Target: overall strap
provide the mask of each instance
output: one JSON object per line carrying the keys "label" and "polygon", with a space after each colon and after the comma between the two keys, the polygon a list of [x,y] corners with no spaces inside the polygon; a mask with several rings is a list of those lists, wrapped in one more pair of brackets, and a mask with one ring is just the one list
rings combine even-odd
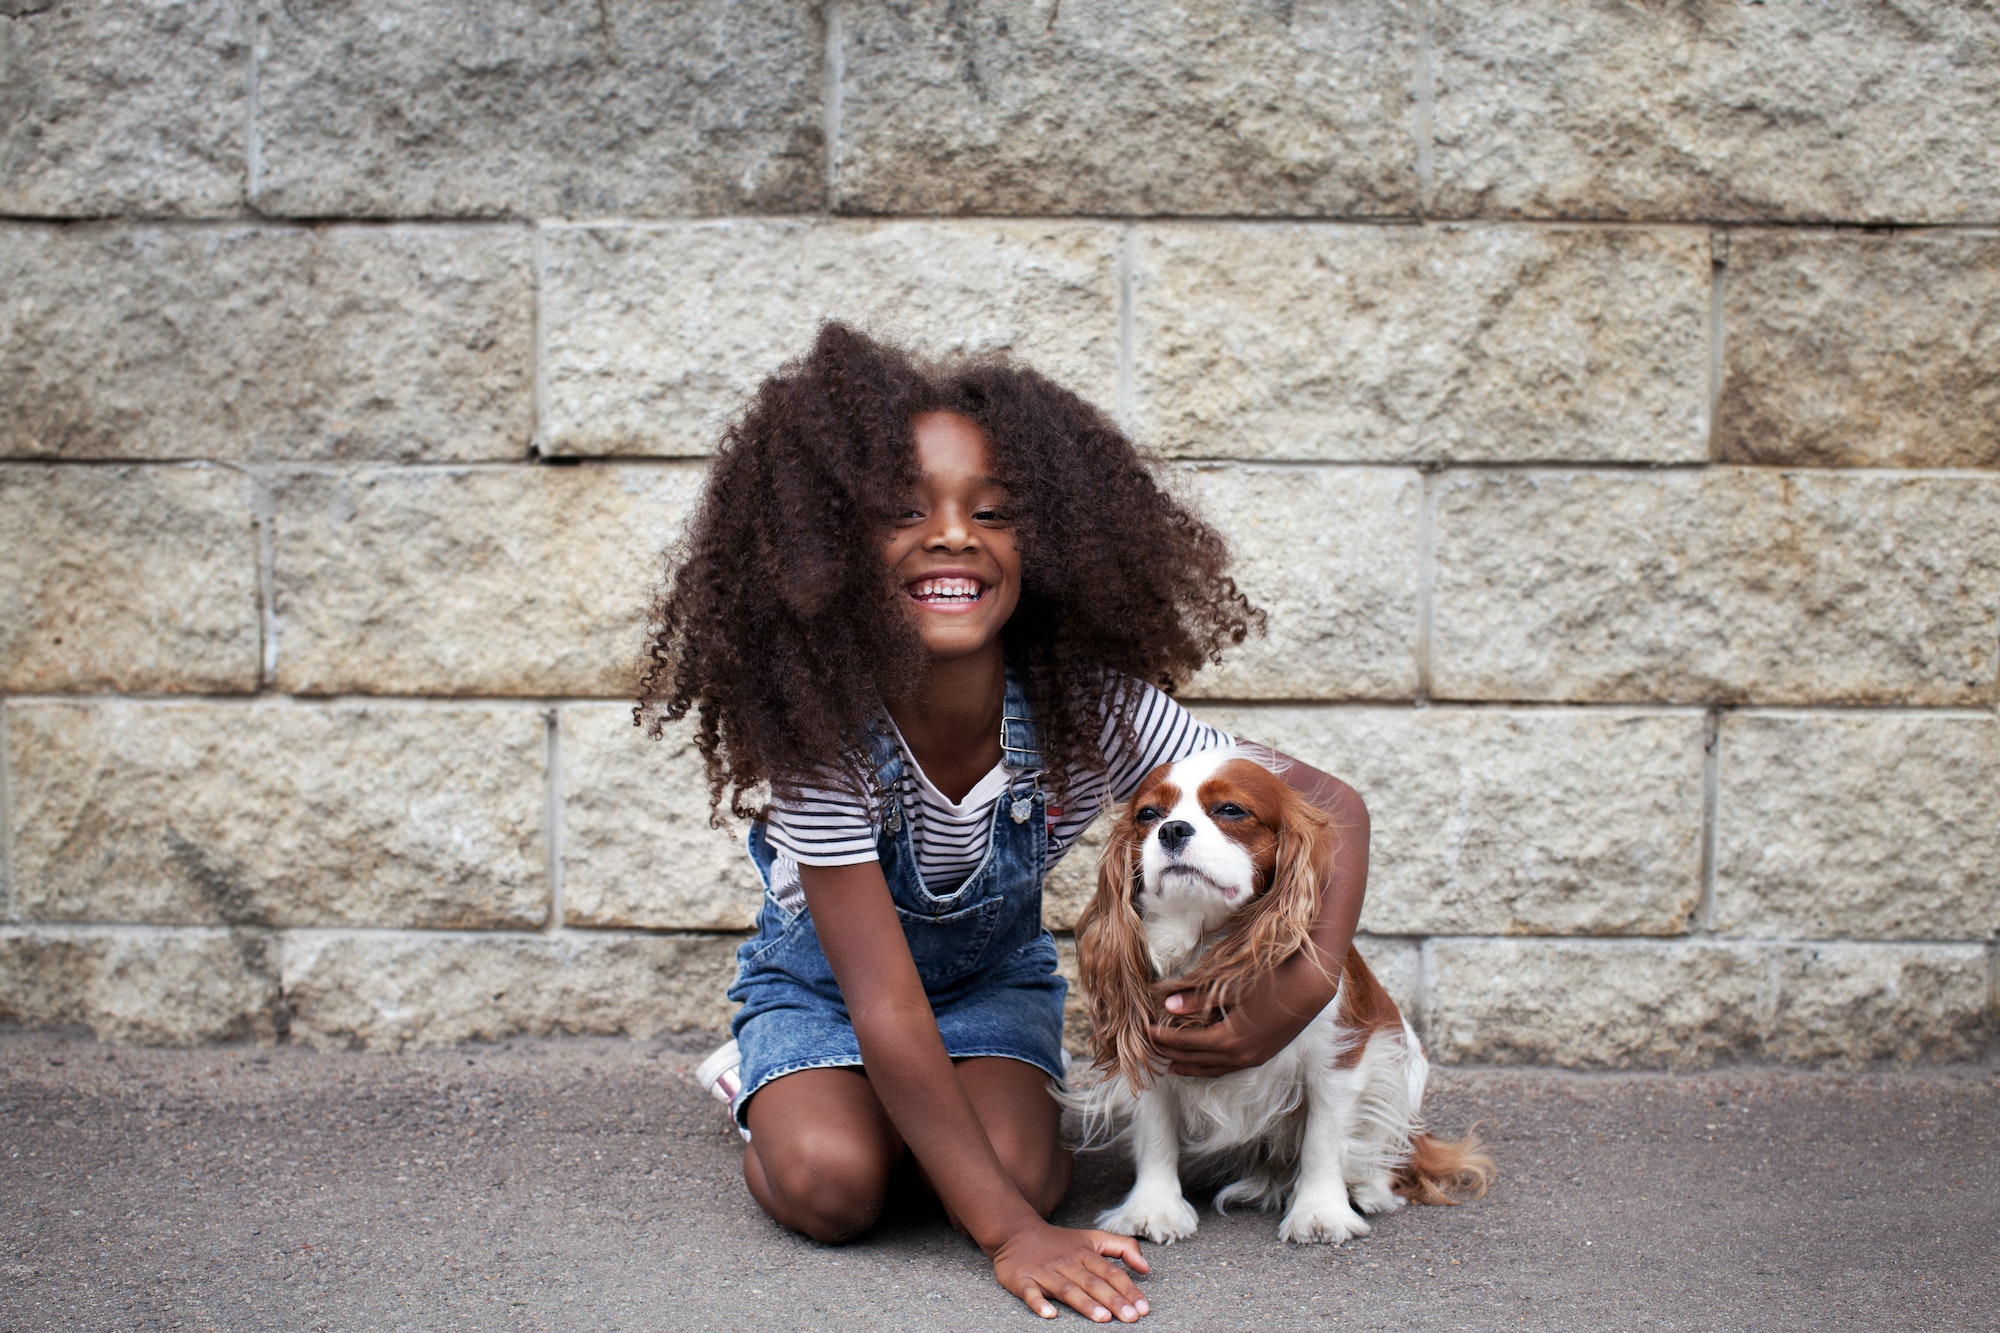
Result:
{"label": "overall strap", "polygon": [[1018,775],[1041,771],[1044,766],[1037,733],[1027,695],[1013,664],[1010,660],[1006,666],[1004,699],[1000,738],[1003,765],[1012,773]]}

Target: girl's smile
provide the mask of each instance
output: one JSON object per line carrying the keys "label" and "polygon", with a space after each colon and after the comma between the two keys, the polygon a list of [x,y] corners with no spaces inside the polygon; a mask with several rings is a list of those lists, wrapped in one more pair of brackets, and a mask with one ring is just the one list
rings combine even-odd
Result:
{"label": "girl's smile", "polygon": [[902,588],[925,649],[934,660],[962,657],[997,648],[1000,633],[1019,603],[1021,567],[1007,486],[996,477],[989,440],[977,424],[953,412],[935,411],[919,415],[913,422],[916,475],[910,491],[883,536],[883,558]]}

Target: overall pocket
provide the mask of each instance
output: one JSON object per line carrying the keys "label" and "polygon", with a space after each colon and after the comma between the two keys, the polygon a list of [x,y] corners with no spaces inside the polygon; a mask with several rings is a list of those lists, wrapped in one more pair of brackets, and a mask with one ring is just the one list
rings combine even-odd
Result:
{"label": "overall pocket", "polygon": [[900,906],[896,908],[915,966],[928,991],[934,991],[975,970],[991,939],[1005,901],[997,895],[960,910],[936,916],[912,912]]}

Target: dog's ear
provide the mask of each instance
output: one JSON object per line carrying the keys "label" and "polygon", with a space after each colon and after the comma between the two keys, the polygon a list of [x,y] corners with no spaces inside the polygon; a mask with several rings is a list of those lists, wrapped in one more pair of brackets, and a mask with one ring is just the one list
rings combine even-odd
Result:
{"label": "dog's ear", "polygon": [[1079,975],[1090,1019],[1093,1064],[1108,1075],[1123,1076],[1136,1093],[1150,1083],[1163,1062],[1147,1028],[1154,1009],[1152,962],[1136,900],[1142,889],[1140,853],[1145,837],[1129,807],[1112,831],[1109,843],[1099,863],[1097,892],[1076,923]]}
{"label": "dog's ear", "polygon": [[1280,791],[1274,857],[1269,882],[1262,886],[1257,900],[1238,913],[1224,939],[1205,954],[1196,968],[1173,984],[1176,990],[1202,993],[1208,1008],[1225,1009],[1246,984],[1282,964],[1308,944],[1340,839],[1327,814],[1287,786]]}

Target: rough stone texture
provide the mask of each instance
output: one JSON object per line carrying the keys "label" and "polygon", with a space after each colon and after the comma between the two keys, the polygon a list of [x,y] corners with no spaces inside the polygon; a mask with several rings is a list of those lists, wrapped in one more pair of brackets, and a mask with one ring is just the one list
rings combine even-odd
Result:
{"label": "rough stone texture", "polygon": [[734,975],[737,937],[726,935],[615,935],[575,932],[546,935],[414,935],[312,931],[286,933],[278,951],[293,1040],[320,1049],[355,1047],[386,1051],[525,1035],[588,1034],[646,1037],[662,1033],[726,1028],[732,1009],[723,996]]}
{"label": "rough stone texture", "polygon": [[565,923],[580,926],[718,930],[748,929],[754,924],[762,892],[762,883],[746,854],[742,828],[710,829],[707,784],[689,726],[669,726],[660,741],[651,741],[633,723],[629,705],[568,705],[560,711],[562,905]]}
{"label": "rough stone texture", "polygon": [[1366,929],[1394,934],[1676,935],[1683,932],[1700,899],[1703,743],[1700,715],[1567,710],[1236,708],[1202,710],[1204,720],[1333,773],[1354,786],[1370,810],[1370,884],[1362,919]]}
{"label": "rough stone texture", "polygon": [[0,238],[0,454],[58,458],[389,459],[409,460],[525,457],[533,434],[533,294],[530,243],[524,232],[494,228],[91,228],[82,230],[6,227]]}
{"label": "rough stone texture", "polygon": [[1922,704],[1981,703],[1994,697],[1996,628],[2000,623],[2000,481],[1978,478],[1785,474],[1721,469],[1663,474],[1450,473],[1438,481],[1432,683],[1437,698],[1526,700]]}
{"label": "rough stone texture", "polygon": [[0,214],[45,216],[210,215],[240,210],[246,188],[246,13],[240,0],[147,3],[141,0],[14,0],[0,9]]}
{"label": "rough stone texture", "polygon": [[647,228],[562,228],[546,232],[544,448],[554,453],[700,455],[712,449],[723,423],[783,361],[806,351],[822,318],[844,318],[934,353],[1014,352],[1108,411],[1116,404],[1118,316],[1115,228],[1094,224],[738,221]]}
{"label": "rough stone texture", "polygon": [[257,687],[259,668],[258,561],[251,482],[237,472],[213,467],[81,468],[0,464],[0,689],[19,692],[72,690],[247,691]]}
{"label": "rough stone texture", "polygon": [[1268,613],[1267,633],[1228,651],[1221,666],[1202,671],[1185,691],[1192,698],[1410,698],[1415,689],[1421,478],[1414,470],[1223,465],[1187,468],[1187,493],[1228,538],[1235,561],[1230,571],[1251,601]]}
{"label": "rough stone texture", "polygon": [[1717,411],[1717,441],[1721,457],[1741,461],[1809,465],[2000,467],[2000,236],[1971,234],[1823,235],[1754,232],[1731,236],[1723,286],[1724,372]]}
{"label": "rough stone texture", "polygon": [[0,1022],[46,1027],[86,1025],[104,1042],[186,1046],[247,1039],[274,1041],[281,1010],[275,981],[267,962],[268,939],[260,932],[231,932],[215,929],[167,931],[0,926]]}
{"label": "rough stone texture", "polygon": [[1147,227],[1138,234],[1134,306],[1136,421],[1142,439],[1173,454],[1347,460],[1603,460],[1696,462],[1708,459],[1710,264],[1707,239],[1694,231],[1529,230],[1509,227],[1381,228],[1210,226]]}
{"label": "rough stone texture", "polygon": [[1098,864],[1107,841],[1113,812],[1106,812],[1091,824],[1045,877],[1043,889],[1043,921],[1048,929],[1065,932],[1073,930],[1077,918],[1096,892]]}
{"label": "rough stone texture", "polygon": [[547,919],[544,720],[526,707],[382,708],[118,703],[11,704],[7,724],[12,862],[17,907],[28,920],[220,924],[232,926],[333,925],[470,927],[540,925]]}
{"label": "rough stone texture", "polygon": [[278,498],[276,561],[280,689],[309,693],[353,691],[404,694],[571,694],[624,697],[636,682],[648,588],[661,574],[660,554],[676,533],[700,485],[699,469],[647,467],[390,470],[297,474],[284,482]]}
{"label": "rough stone texture", "polygon": [[1426,943],[1429,980],[1428,1041],[1435,1057],[1447,1062],[1538,1063],[1601,1068],[1687,1068],[1743,1058],[1839,1065],[1976,1058],[1992,1029],[1987,955],[1984,946],[1831,944],[1816,947],[1699,942],[1436,939]]}
{"label": "rough stone texture", "polygon": [[1991,937],[2000,921],[2000,720],[1990,714],[1726,715],[1721,726],[1713,928],[1724,934],[1798,938],[1975,939]]}
{"label": "rough stone texture", "polygon": [[2000,218],[2000,33],[1984,0],[1909,0],[1874,6],[1752,5],[1706,0],[1663,8],[1599,0],[1550,0],[1500,9],[1463,0],[1440,0],[1431,17],[1435,75],[1434,180],[1425,208],[1440,215],[1697,218],[1945,222]]}
{"label": "rough stone texture", "polygon": [[1217,0],[1184,0],[1168,9],[1134,0],[1000,0],[973,6],[910,3],[842,6],[844,69],[839,90],[835,207],[857,212],[1216,214],[1312,216],[1413,213],[1416,206],[1416,111],[1411,98],[1418,62],[1417,8],[1384,0],[1243,5]]}
{"label": "rough stone texture", "polygon": [[592,6],[544,6],[512,0],[468,8],[408,0],[350,3],[262,6],[258,95],[263,175],[255,200],[264,211],[306,216],[643,215],[815,209],[824,194],[821,63],[824,44],[817,7],[780,0],[703,0],[671,5],[615,0]]}

